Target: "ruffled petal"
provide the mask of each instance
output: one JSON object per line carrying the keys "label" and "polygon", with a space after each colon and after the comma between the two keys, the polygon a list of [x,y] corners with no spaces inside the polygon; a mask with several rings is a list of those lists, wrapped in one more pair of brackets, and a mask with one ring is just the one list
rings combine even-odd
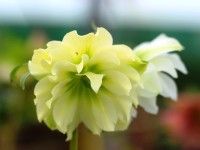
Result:
{"label": "ruffled petal", "polygon": [[108,31],[106,29],[102,28],[97,28],[97,31],[93,38],[92,37],[91,43],[90,50],[89,52],[90,56],[103,50],[108,47],[112,46],[112,41],[113,43],[112,37]]}
{"label": "ruffled petal", "polygon": [[77,55],[77,57],[81,56],[82,54],[87,53],[90,47],[88,46],[90,46],[91,38],[95,37],[93,33],[89,33],[89,34],[81,36],[77,34],[77,31],[73,31],[68,33],[64,36],[63,41],[63,43],[69,47],[74,51],[74,55]]}
{"label": "ruffled petal", "polygon": [[157,38],[150,42],[146,42],[139,45],[135,48],[134,49],[135,52],[137,56],[143,60],[144,60],[148,61],[157,56],[163,54],[173,51],[178,51],[183,50],[183,46],[175,39],[167,36],[163,34],[162,34],[157,37]]}
{"label": "ruffled petal", "polygon": [[48,113],[49,109],[46,104],[46,103],[50,98],[51,100],[52,94],[50,92],[53,88],[55,85],[55,83],[50,82],[48,78],[49,77],[46,77],[42,79],[36,84],[34,91],[36,97],[34,101],[36,105],[36,109],[38,118],[39,121],[43,121],[42,120]]}
{"label": "ruffled petal", "polygon": [[62,42],[58,41],[52,41],[48,43],[47,46],[50,53],[51,54],[49,54],[53,61],[55,62],[64,60],[73,61],[75,56],[75,53],[73,49],[72,49],[68,46]]}
{"label": "ruffled petal", "polygon": [[35,78],[39,80],[40,79],[42,78],[50,72],[51,64],[51,59],[49,55],[49,51],[42,49],[37,49],[39,50],[34,50],[34,53],[31,61],[29,61],[28,66],[30,72]]}

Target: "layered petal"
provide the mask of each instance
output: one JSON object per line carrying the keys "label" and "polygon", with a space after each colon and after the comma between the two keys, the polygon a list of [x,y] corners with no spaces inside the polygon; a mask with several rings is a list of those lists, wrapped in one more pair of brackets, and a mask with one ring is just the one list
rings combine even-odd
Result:
{"label": "layered petal", "polygon": [[39,121],[43,121],[50,129],[59,131],[67,135],[67,141],[73,137],[73,133],[78,127],[80,123],[84,124],[93,134],[100,135],[102,131],[115,131],[127,129],[131,121],[131,117],[137,115],[137,108],[138,104],[148,112],[153,114],[157,113],[158,109],[156,102],[156,98],[159,94],[165,97],[169,97],[175,99],[177,91],[174,81],[168,76],[177,77],[176,69],[186,74],[187,71],[179,57],[173,54],[171,55],[165,53],[177,50],[184,49],[177,40],[163,35],[161,35],[151,42],[142,44],[137,47],[132,51],[127,45],[113,45],[113,40],[111,35],[105,28],[98,28],[96,33],[91,33],[80,36],[75,30],[66,34],[62,41],[52,41],[47,44],[47,48],[35,50],[31,61],[29,61],[29,72],[38,80],[34,92],[36,97],[35,100],[36,110]]}
{"label": "layered petal", "polygon": [[36,78],[39,79],[43,78],[45,75],[49,74],[51,66],[51,57],[49,55],[49,51],[41,49],[39,49],[34,51],[34,54],[31,61],[29,61],[28,65],[30,73]]}
{"label": "layered petal", "polygon": [[160,54],[165,54],[169,52],[175,51],[179,51],[183,49],[183,46],[175,39],[167,36],[163,34],[162,34],[157,37],[157,38],[150,42],[146,42],[141,44],[134,48],[134,50],[137,56],[142,59],[148,61],[157,56],[162,55]]}

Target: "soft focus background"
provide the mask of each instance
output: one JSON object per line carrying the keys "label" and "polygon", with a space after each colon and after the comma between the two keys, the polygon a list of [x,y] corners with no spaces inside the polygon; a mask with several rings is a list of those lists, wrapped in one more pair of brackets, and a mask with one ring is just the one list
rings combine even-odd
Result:
{"label": "soft focus background", "polygon": [[[198,0],[95,0],[0,0],[0,150],[68,150],[68,144],[65,140],[66,136],[55,131],[51,131],[42,123],[38,123],[33,100],[33,88],[35,84],[34,80],[30,78],[26,84],[26,89],[23,91],[18,84],[20,76],[26,72],[27,68],[23,67],[17,72],[14,83],[10,84],[9,75],[12,69],[17,66],[25,63],[30,59],[34,49],[39,48],[45,48],[47,41],[52,40],[61,40],[66,33],[72,30],[76,30],[81,34],[85,34],[92,31],[92,23],[107,28],[113,36],[114,42],[116,44],[124,43],[133,48],[133,47],[142,42],[151,40],[161,33],[177,38],[185,48],[180,54],[189,72],[187,76],[180,74],[177,82],[180,94],[178,103],[173,102],[159,97],[158,105],[161,107],[158,115],[150,115],[139,109],[138,117],[134,119],[128,131],[116,133],[104,133],[104,150],[200,150],[200,144],[200,65],[200,1]],[[89,143],[94,144],[99,147],[97,139],[97,145],[94,138],[90,138]],[[82,145],[87,144],[82,141]]]}

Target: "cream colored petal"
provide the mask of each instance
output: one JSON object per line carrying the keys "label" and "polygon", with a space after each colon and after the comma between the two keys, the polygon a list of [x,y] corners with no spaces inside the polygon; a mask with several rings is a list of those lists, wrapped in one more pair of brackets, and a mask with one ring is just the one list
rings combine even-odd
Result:
{"label": "cream colored petal", "polygon": [[108,99],[110,99],[112,102],[114,107],[115,107],[118,118],[118,120],[122,120],[127,121],[129,119],[132,105],[132,101],[130,97],[128,96],[122,96],[114,94],[108,90],[104,88],[102,88],[100,92],[99,96],[103,96],[105,100]]}
{"label": "cream colored petal", "polygon": [[96,53],[90,60],[88,64],[89,71],[90,70],[96,72],[101,72],[101,71],[113,68],[116,66],[118,66],[120,64],[120,60],[118,59],[116,54],[112,52],[108,51],[101,51],[103,52]]}
{"label": "cream colored petal", "polygon": [[140,74],[136,71],[138,70],[136,70],[132,67],[128,65],[121,65],[116,69],[126,75],[130,80],[132,84],[137,83],[138,83],[140,79]]}
{"label": "cream colored petal", "polygon": [[121,112],[118,112],[122,110],[117,110],[116,106],[114,105],[116,105],[113,100],[114,97],[113,96],[111,97],[107,94],[104,92],[100,90],[100,91],[97,96],[98,96],[99,100],[101,101],[103,106],[104,106],[104,109],[107,115],[111,121],[112,121],[115,125],[118,119],[118,113],[119,113]]}
{"label": "cream colored petal", "polygon": [[103,74],[97,74],[90,72],[88,72],[81,75],[83,75],[88,76],[86,77],[90,80],[91,88],[95,91],[93,92],[98,93],[99,89],[100,88],[102,84],[102,80],[104,76]]}
{"label": "cream colored petal", "polygon": [[68,33],[64,36],[63,41],[63,43],[67,45],[69,47],[74,51],[74,54],[81,55],[89,51],[91,41],[94,36],[94,34],[92,33],[88,33],[90,34],[84,35],[82,36],[78,35],[76,31],[73,31]]}
{"label": "cream colored petal", "polygon": [[118,71],[112,70],[108,70],[103,72],[105,75],[103,82],[103,87],[104,87],[110,91],[118,95],[126,95],[128,96],[130,91],[132,87],[131,83],[127,76],[122,73]]}
{"label": "cream colored petal", "polygon": [[34,91],[35,96],[36,96],[35,100],[37,115],[39,121],[43,121],[41,120],[48,114],[49,110],[50,109],[46,106],[46,102],[50,99],[51,99],[52,96],[51,91],[55,85],[55,83],[50,82],[47,77],[42,79],[36,84]]}
{"label": "cream colored petal", "polygon": [[49,77],[53,80],[52,81],[56,82],[70,78],[71,78],[71,75],[76,73],[77,71],[76,65],[66,60],[61,60],[63,61],[58,61],[53,67],[51,71],[51,73],[53,77]]}
{"label": "cream colored petal", "polygon": [[63,43],[64,42],[56,41],[52,41],[47,44],[49,52],[50,57],[51,57],[54,62],[65,60],[70,61],[70,62],[74,61],[75,53],[75,51],[68,46]]}
{"label": "cream colored petal", "polygon": [[56,85],[55,85],[51,91],[52,96],[51,99],[50,98],[47,102],[46,100],[46,104],[50,110],[51,108],[51,106],[53,102],[54,101],[66,93],[68,90],[73,84],[71,81],[72,81],[71,79],[67,79],[65,80],[60,82]]}
{"label": "cream colored petal", "polygon": [[80,124],[79,112],[78,109],[75,113],[73,122],[70,124],[69,123],[68,129],[66,133],[67,133],[67,141],[71,140],[73,136],[73,132],[77,129],[78,129],[78,125]]}
{"label": "cream colored petal", "polygon": [[57,129],[52,113],[52,112],[51,110],[47,116],[45,116],[44,121],[45,123],[48,127],[49,128],[52,130],[53,130]]}
{"label": "cream colored petal", "polygon": [[157,37],[157,38],[150,42],[146,42],[139,45],[135,48],[134,49],[135,52],[137,56],[143,60],[144,60],[148,61],[157,56],[163,54],[173,51],[179,51],[183,49],[183,47],[175,38],[167,37],[166,35],[162,34]]}
{"label": "cream colored petal", "polygon": [[76,66],[78,74],[79,73],[81,73],[81,71],[82,71],[84,66],[89,62],[89,58],[88,55],[85,54],[81,56],[81,62],[77,65]]}
{"label": "cream colored petal", "polygon": [[92,37],[90,49],[89,53],[90,55],[94,55],[94,54],[99,52],[112,45],[112,41],[113,42],[111,34],[105,29],[103,28],[97,28],[97,30],[96,34]]}
{"label": "cream colored petal", "polygon": [[28,66],[30,72],[36,79],[40,79],[42,78],[50,72],[51,64],[51,59],[49,55],[49,52],[47,50],[41,49],[37,49],[39,50],[34,50],[34,53],[31,61],[29,61]]}
{"label": "cream colored petal", "polygon": [[119,58],[122,63],[128,63],[130,61],[134,61],[138,58],[137,57],[133,51],[132,49],[125,45],[114,45],[112,46],[107,48],[106,50],[112,51],[116,53],[118,58]]}
{"label": "cream colored petal", "polygon": [[121,119],[120,118],[116,124],[115,129],[115,131],[123,131],[127,129],[130,124],[131,118],[130,120],[131,117],[130,115],[130,118],[127,120]]}
{"label": "cream colored petal", "polygon": [[68,127],[74,120],[75,114],[78,109],[78,95],[74,95],[74,93],[70,91],[69,91],[59,97],[58,99],[55,103],[53,109],[53,117],[57,126],[59,126],[59,127],[62,131],[66,132],[68,131]]}
{"label": "cream colored petal", "polygon": [[96,120],[97,124],[99,127],[100,128],[105,131],[114,131],[115,125],[109,117],[109,116],[105,110],[105,107],[107,106],[104,106],[100,99],[94,94],[91,93],[93,92],[90,93],[92,105],[92,113],[93,113]]}
{"label": "cream colored petal", "polygon": [[[139,104],[137,96],[138,96],[139,92],[136,90],[135,86],[140,86],[138,85],[134,85],[131,90],[130,93],[130,97],[132,101],[133,106],[137,108],[138,104]],[[140,89],[141,89],[141,88],[140,87]]]}
{"label": "cream colored petal", "polygon": [[88,98],[89,92],[89,90],[88,89],[84,89],[79,93],[81,100],[80,99],[79,103],[81,107],[79,107],[79,110],[80,114],[79,112],[80,118],[81,120],[88,129],[94,134],[100,135],[102,129],[97,125],[95,117],[92,112],[92,100],[89,96]]}
{"label": "cream colored petal", "polygon": [[163,89],[160,94],[161,95],[165,97],[168,97],[176,101],[177,99],[177,87],[175,82],[168,76],[162,73],[159,73],[160,78]]}

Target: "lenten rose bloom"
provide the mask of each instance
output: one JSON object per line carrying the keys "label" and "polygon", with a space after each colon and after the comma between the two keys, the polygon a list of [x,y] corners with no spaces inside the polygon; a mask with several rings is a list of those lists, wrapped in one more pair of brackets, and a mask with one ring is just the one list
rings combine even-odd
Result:
{"label": "lenten rose bloom", "polygon": [[137,107],[138,103],[137,99],[130,95],[133,85],[139,84],[140,80],[140,76],[144,71],[146,67],[146,63],[138,58],[128,46],[122,45],[113,45],[112,37],[106,29],[102,28],[98,28],[96,34],[92,33],[82,36],[78,35],[76,31],[73,31],[66,34],[62,41],[52,41],[48,43],[46,49],[39,49],[35,50],[33,56],[28,65],[30,73],[38,80],[34,92],[36,97],[34,101],[36,106],[37,115],[39,121],[44,121],[49,128],[59,130],[59,131],[68,135],[68,140],[72,139],[72,134],[81,122],[94,134],[98,135],[103,131],[108,131],[125,130],[129,124],[131,119],[131,114],[133,107]]}
{"label": "lenten rose bloom", "polygon": [[141,80],[142,87],[137,85],[135,87],[134,92],[136,93],[139,104],[142,107],[148,112],[154,114],[158,113],[158,107],[156,103],[156,99],[158,95],[176,100],[177,98],[177,89],[176,84],[172,78],[176,78],[178,77],[177,73],[176,69],[177,70],[185,74],[187,74],[187,70],[185,66],[178,55],[169,53],[170,52],[183,50],[183,46],[175,39],[167,36],[163,34],[162,34],[150,42],[146,42],[141,44],[134,48],[134,51],[137,56],[142,60],[147,62],[148,64],[145,71],[144,72],[141,76]]}

